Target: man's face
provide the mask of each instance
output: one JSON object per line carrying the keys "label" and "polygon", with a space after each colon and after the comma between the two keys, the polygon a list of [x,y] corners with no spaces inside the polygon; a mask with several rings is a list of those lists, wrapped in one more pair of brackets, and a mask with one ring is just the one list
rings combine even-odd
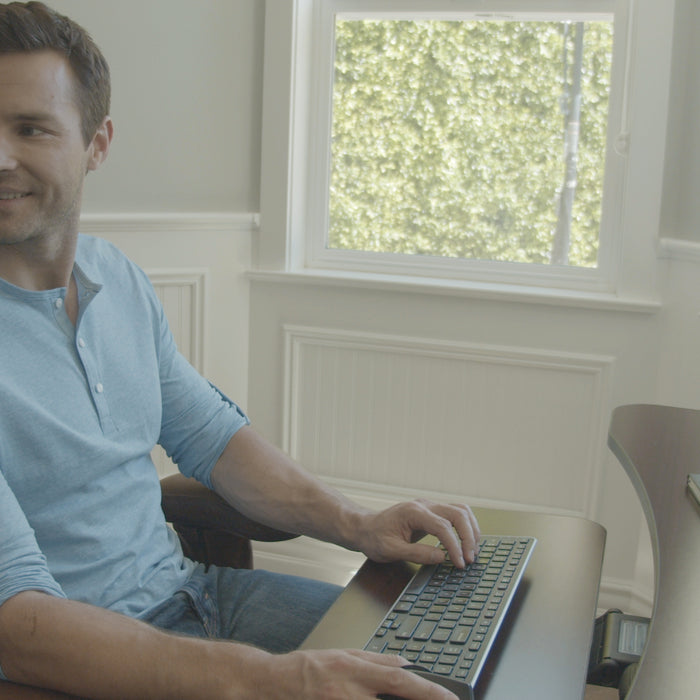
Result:
{"label": "man's face", "polygon": [[83,182],[87,171],[97,168],[106,155],[111,135],[111,122],[105,121],[87,148],[81,134],[81,119],[75,100],[72,70],[64,57],[53,51],[0,54],[0,244],[32,242],[42,238],[71,235],[77,233]]}

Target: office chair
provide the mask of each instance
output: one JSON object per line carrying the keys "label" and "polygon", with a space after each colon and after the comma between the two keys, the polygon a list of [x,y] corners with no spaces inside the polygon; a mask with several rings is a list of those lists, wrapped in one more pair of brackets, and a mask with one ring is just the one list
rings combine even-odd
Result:
{"label": "office chair", "polygon": [[[294,535],[265,526],[247,517],[230,506],[219,496],[195,480],[176,473],[161,480],[162,499],[161,503],[166,519],[178,534],[186,556],[202,563],[237,568],[253,568],[253,559],[251,541],[281,541],[291,539]],[[74,696],[0,681],[0,700],[77,700]]]}
{"label": "office chair", "polygon": [[161,504],[166,518],[178,534],[186,557],[203,563],[236,568],[253,568],[251,541],[281,541],[291,539],[294,535],[263,525],[247,517],[230,506],[224,499],[195,480],[178,474],[161,479],[162,500]]}

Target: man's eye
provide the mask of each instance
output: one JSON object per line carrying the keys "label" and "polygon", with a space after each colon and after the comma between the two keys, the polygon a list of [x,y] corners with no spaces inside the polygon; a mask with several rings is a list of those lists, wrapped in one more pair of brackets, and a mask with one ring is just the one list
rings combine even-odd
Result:
{"label": "man's eye", "polygon": [[44,132],[37,127],[32,125],[23,125],[19,130],[21,135],[27,137],[31,137],[40,135]]}

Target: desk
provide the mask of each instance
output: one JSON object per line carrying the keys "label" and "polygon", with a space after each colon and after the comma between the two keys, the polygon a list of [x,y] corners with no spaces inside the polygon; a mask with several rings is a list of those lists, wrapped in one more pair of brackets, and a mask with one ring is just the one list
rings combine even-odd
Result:
{"label": "desk", "polygon": [[687,473],[700,472],[700,411],[652,405],[622,406],[614,411],[609,432],[609,445],[627,472],[639,495],[651,534],[655,567],[655,597],[653,614],[647,642],[635,681],[628,696],[629,700],[658,700],[663,697],[678,700],[696,700],[700,695],[697,664],[700,653],[700,511],[686,492]]}
{"label": "desk", "polygon": [[[600,525],[580,518],[488,509],[473,509],[485,534],[533,535],[538,542],[511,608],[475,689],[476,700],[579,700],[583,697],[604,551],[605,531]],[[407,583],[416,567],[405,563],[381,564],[366,562],[304,644],[302,648],[361,648],[379,623],[393,601]]]}

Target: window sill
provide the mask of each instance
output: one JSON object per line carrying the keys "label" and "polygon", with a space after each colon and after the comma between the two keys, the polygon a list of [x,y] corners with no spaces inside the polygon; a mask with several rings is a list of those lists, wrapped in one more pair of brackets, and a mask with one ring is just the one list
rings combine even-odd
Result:
{"label": "window sill", "polygon": [[464,297],[473,299],[599,310],[645,313],[656,313],[662,306],[657,299],[622,297],[612,293],[587,292],[528,286],[467,281],[400,275],[323,270],[277,271],[252,270],[248,274],[249,279],[260,282],[370,289],[382,291]]}

